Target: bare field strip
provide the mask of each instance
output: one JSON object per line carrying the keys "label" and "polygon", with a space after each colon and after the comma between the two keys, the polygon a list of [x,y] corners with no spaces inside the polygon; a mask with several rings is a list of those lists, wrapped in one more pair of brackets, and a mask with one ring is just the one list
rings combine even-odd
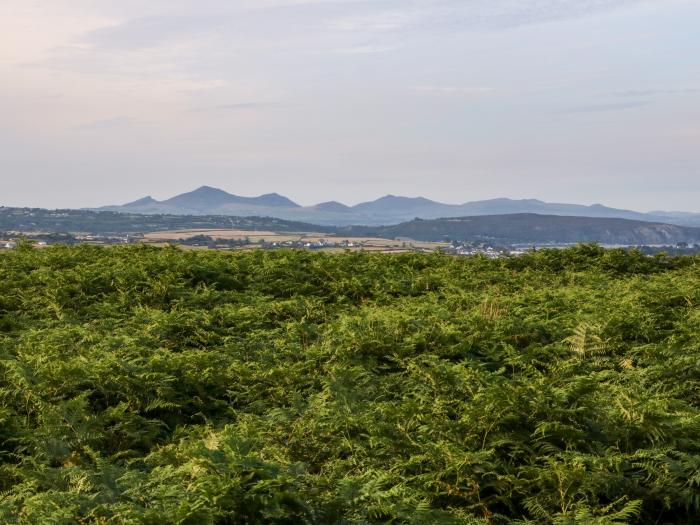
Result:
{"label": "bare field strip", "polygon": [[150,232],[143,235],[144,240],[151,241],[161,241],[184,240],[199,236],[206,236],[223,240],[240,240],[244,239],[257,240],[262,239],[274,242],[294,241],[307,242],[318,242],[324,240],[331,240],[339,242],[345,241],[358,244],[370,242],[376,245],[401,246],[405,242],[389,239],[366,237],[348,237],[312,232],[284,232],[235,230],[217,229],[193,229],[191,230],[178,230]]}
{"label": "bare field strip", "polygon": [[147,233],[142,236],[147,243],[165,243],[175,241],[183,241],[199,236],[210,237],[215,240],[247,240],[253,245],[263,241],[267,243],[284,243],[288,242],[316,244],[324,242],[330,242],[345,245],[334,247],[326,247],[323,251],[335,248],[340,250],[348,248],[355,249],[360,248],[372,251],[387,251],[398,252],[412,249],[433,250],[449,246],[446,242],[426,242],[369,237],[350,237],[312,232],[286,232],[258,231],[223,229],[189,229],[185,230],[159,231]]}
{"label": "bare field strip", "polygon": [[247,237],[270,237],[279,235],[270,231],[255,231],[216,229],[193,229],[191,230],[182,230],[162,231],[152,232],[144,234],[144,239],[151,241],[166,240],[182,240],[201,235],[205,236],[209,236],[215,239],[233,240],[244,239]]}

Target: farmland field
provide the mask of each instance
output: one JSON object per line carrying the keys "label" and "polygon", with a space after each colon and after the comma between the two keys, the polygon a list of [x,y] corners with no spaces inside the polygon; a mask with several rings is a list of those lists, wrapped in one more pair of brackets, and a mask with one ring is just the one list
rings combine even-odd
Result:
{"label": "farmland field", "polygon": [[[415,249],[430,251],[451,246],[447,242],[426,242],[407,240],[400,240],[363,236],[339,236],[314,232],[282,232],[247,230],[223,229],[190,229],[186,230],[155,231],[143,234],[144,242],[159,244],[165,242],[182,241],[200,236],[210,237],[215,240],[246,240],[252,244],[259,243],[263,241],[269,244],[294,242],[303,243],[313,243],[326,242],[333,245],[343,243],[344,247],[354,251],[361,249],[368,251],[389,251],[394,252]],[[324,247],[325,251],[338,252],[337,247],[333,246]]]}
{"label": "farmland field", "polygon": [[494,260],[433,254],[314,253],[290,250],[225,252],[145,246],[54,246],[39,251],[23,244],[0,259],[0,524],[316,524],[697,523],[700,506],[700,257],[647,257],[639,253],[585,245]]}

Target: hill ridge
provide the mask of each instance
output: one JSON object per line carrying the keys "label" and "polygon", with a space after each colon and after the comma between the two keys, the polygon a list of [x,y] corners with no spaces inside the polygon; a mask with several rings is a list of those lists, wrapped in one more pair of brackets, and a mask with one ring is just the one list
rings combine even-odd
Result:
{"label": "hill ridge", "polygon": [[333,200],[307,206],[301,206],[288,197],[274,192],[252,197],[239,196],[211,186],[201,186],[193,191],[179,194],[162,201],[158,201],[149,196],[123,205],[107,206],[98,210],[150,214],[195,215],[263,216],[334,226],[345,226],[354,224],[377,225],[398,224],[415,218],[432,219],[455,216],[505,215],[519,213],[533,213],[551,215],[628,219],[649,222],[662,222],[688,226],[700,226],[700,213],[684,212],[669,212],[647,213],[607,206],[597,203],[591,205],[551,202],[534,199],[515,199],[503,197],[452,204],[443,203],[420,196],[408,197],[389,193],[374,200],[361,202],[352,206]]}

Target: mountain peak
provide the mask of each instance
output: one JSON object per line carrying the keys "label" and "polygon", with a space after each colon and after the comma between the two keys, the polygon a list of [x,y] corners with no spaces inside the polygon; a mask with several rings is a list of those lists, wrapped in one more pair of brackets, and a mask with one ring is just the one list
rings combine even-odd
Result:
{"label": "mountain peak", "polygon": [[193,194],[225,194],[229,195],[228,193],[221,189],[205,185],[203,185],[192,191],[188,193]]}
{"label": "mountain peak", "polygon": [[409,202],[407,201],[416,202],[435,202],[423,197],[412,197],[400,196],[392,194],[388,194],[384,196],[377,199],[372,202],[391,201],[400,201]]}
{"label": "mountain peak", "polygon": [[158,202],[149,195],[137,200],[128,203],[123,205],[123,207],[132,207],[145,206],[157,203]]}
{"label": "mountain peak", "polygon": [[351,208],[337,201],[328,201],[317,204],[311,208],[315,209],[313,210],[341,213],[346,213],[351,211]]}
{"label": "mountain peak", "polygon": [[162,202],[165,204],[178,207],[187,210],[205,210],[214,207],[230,203],[235,201],[236,197],[220,189],[207,186],[202,186],[194,190],[176,196]]}
{"label": "mountain peak", "polygon": [[211,213],[217,211],[225,211],[226,207],[230,207],[236,205],[260,207],[265,207],[296,208],[300,206],[287,198],[276,193],[271,193],[256,197],[244,197],[232,194],[218,188],[207,186],[202,186],[190,192],[184,193],[171,198],[162,203],[187,210],[191,210]]}
{"label": "mountain peak", "polygon": [[361,203],[352,207],[353,210],[366,213],[385,215],[395,213],[418,213],[437,206],[444,206],[436,202],[422,197],[407,197],[388,194],[374,201]]}
{"label": "mountain peak", "polygon": [[277,193],[269,193],[250,199],[255,201],[256,204],[264,206],[281,207],[287,207],[296,208],[301,206],[288,198]]}

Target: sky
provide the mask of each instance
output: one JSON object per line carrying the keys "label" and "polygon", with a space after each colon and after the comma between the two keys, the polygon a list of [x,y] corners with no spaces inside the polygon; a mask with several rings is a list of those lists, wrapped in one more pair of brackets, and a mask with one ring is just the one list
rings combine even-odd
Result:
{"label": "sky", "polygon": [[96,206],[128,202],[149,194],[158,200],[208,184],[242,196],[278,192],[304,205],[330,200],[353,204],[389,194],[426,197],[452,203],[500,197],[608,205],[636,210],[700,210],[700,0],[148,0],[1,0],[0,5],[0,205],[56,208]]}

